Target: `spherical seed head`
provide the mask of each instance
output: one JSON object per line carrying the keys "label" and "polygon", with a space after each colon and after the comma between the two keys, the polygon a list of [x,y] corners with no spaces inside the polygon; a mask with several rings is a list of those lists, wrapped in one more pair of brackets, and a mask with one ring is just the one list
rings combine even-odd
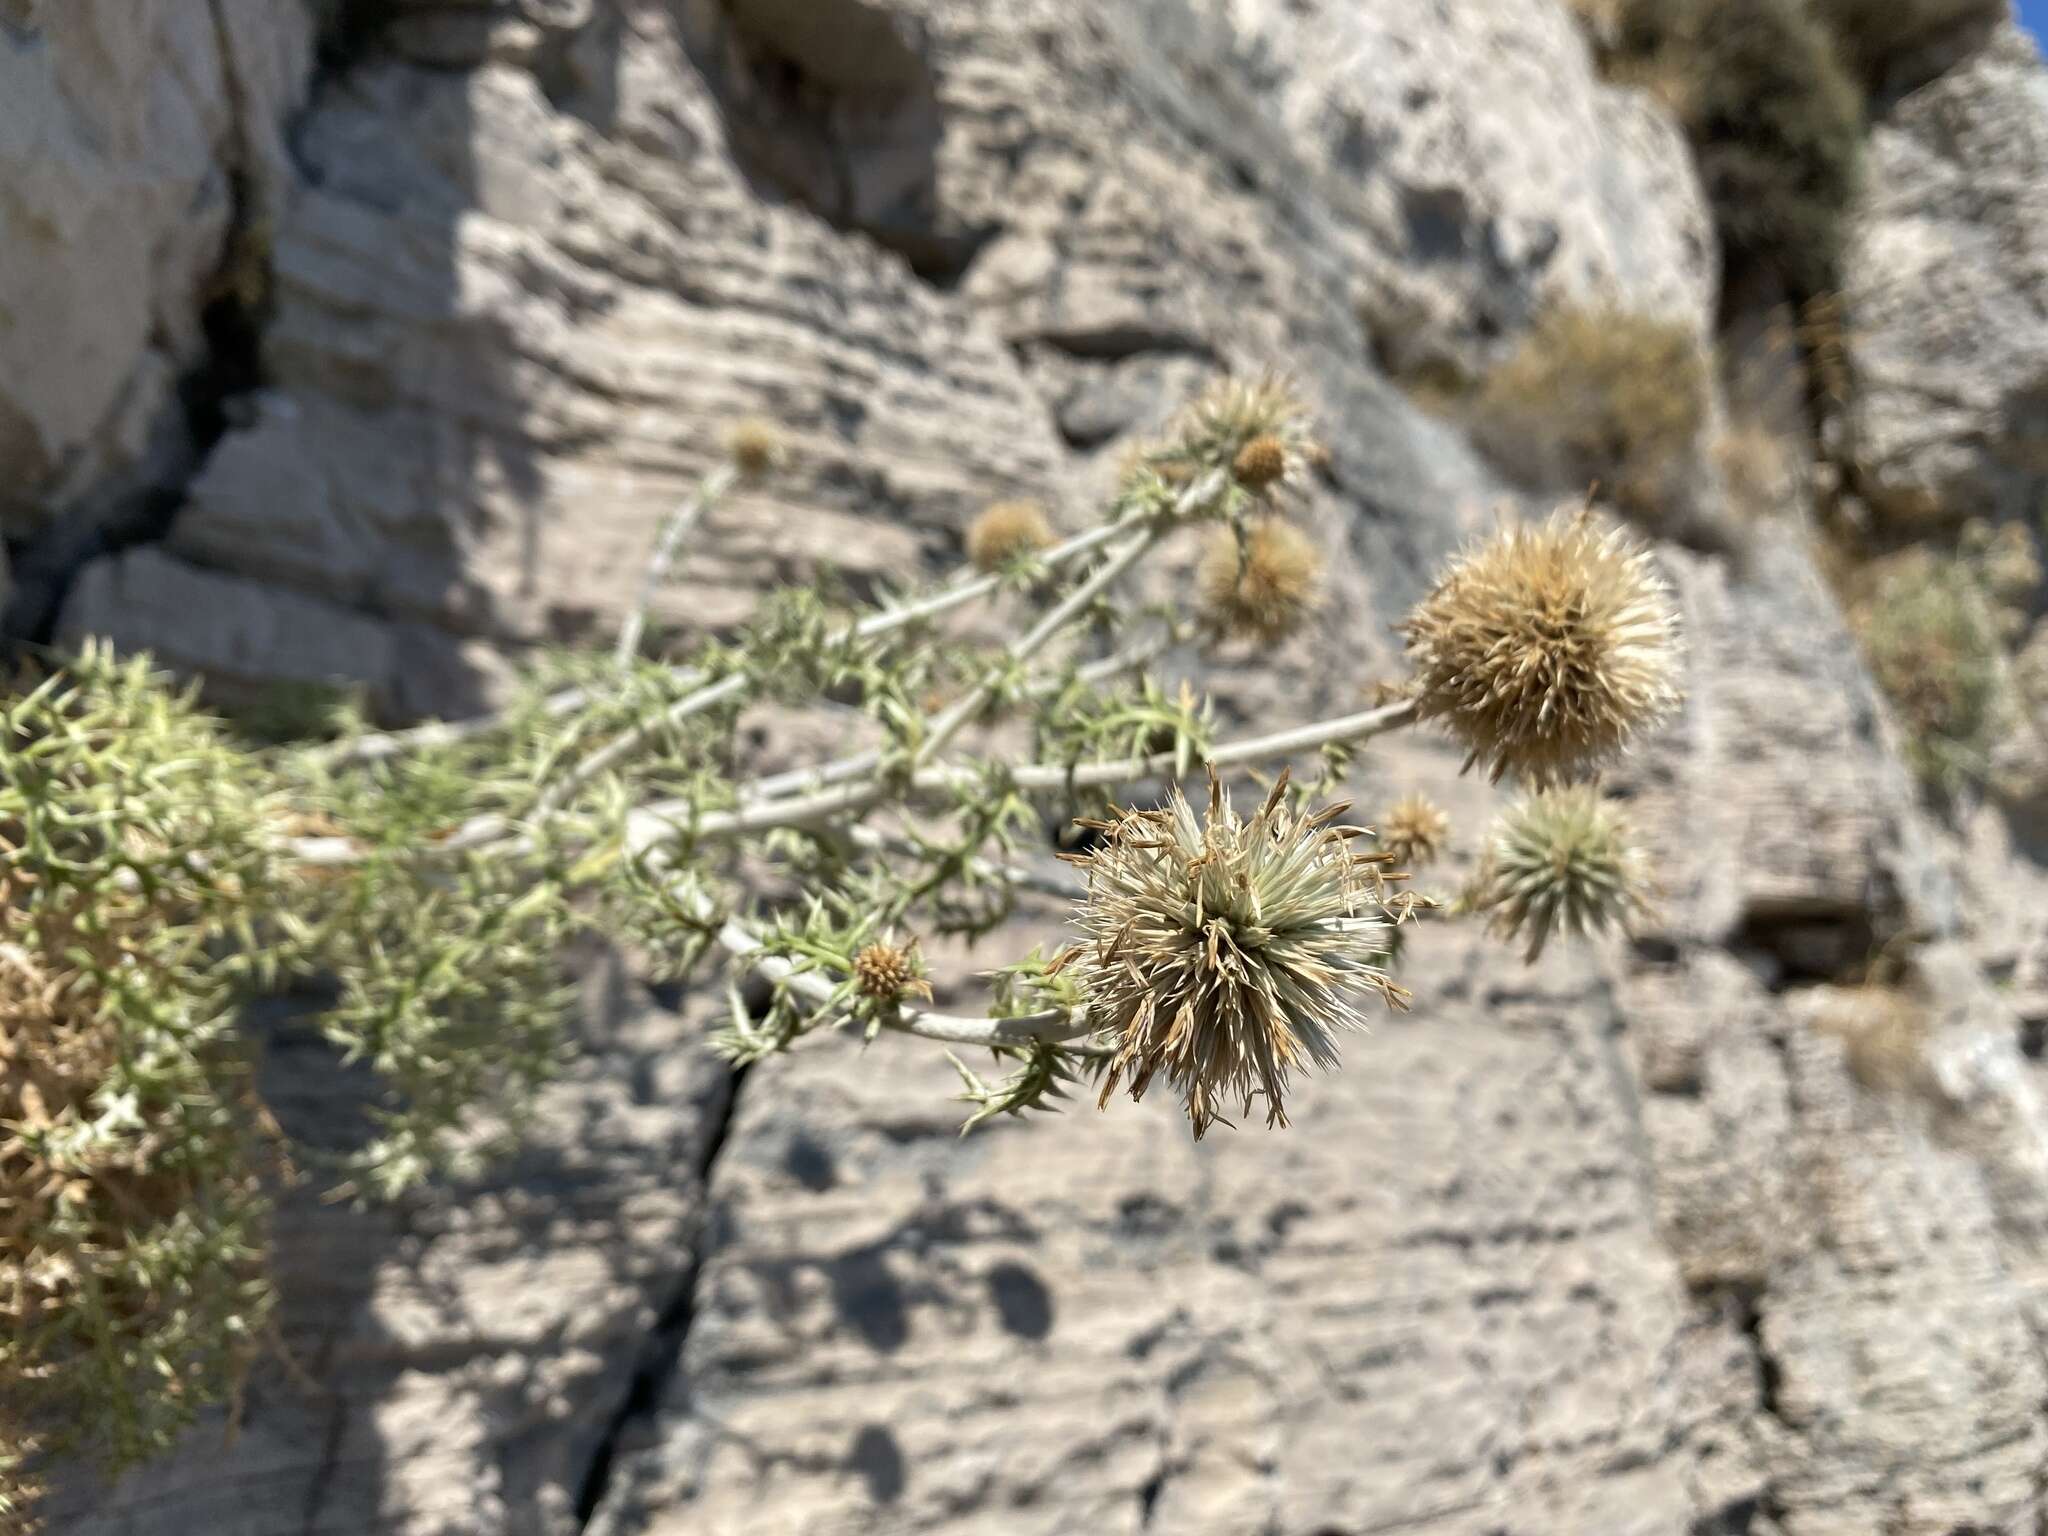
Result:
{"label": "spherical seed head", "polygon": [[972,523],[967,534],[967,551],[970,560],[977,569],[986,573],[998,570],[1021,555],[1043,550],[1054,542],[1054,534],[1044,510],[1037,503],[1021,500],[992,503]]}
{"label": "spherical seed head", "polygon": [[1321,554],[1311,540],[1281,519],[1267,518],[1243,532],[1221,527],[1212,534],[1196,573],[1203,616],[1218,633],[1275,644],[1296,630],[1318,604]]}
{"label": "spherical seed head", "polygon": [[1583,779],[1623,752],[1638,735],[1669,717],[1679,703],[1682,647],[1674,602],[1647,549],[1621,528],[1600,526],[1587,512],[1575,508],[1534,526],[1511,524],[1458,558],[1401,627],[1416,671],[1420,717],[1442,720],[1468,750],[1467,767],[1484,764],[1496,781],[1509,770],[1538,787]]}
{"label": "spherical seed head", "polygon": [[1440,855],[1451,826],[1449,816],[1425,796],[1418,793],[1408,795],[1394,805],[1383,819],[1379,831],[1379,842],[1399,867],[1415,868],[1432,862]]}
{"label": "spherical seed head", "polygon": [[928,992],[923,983],[917,960],[915,945],[899,946],[883,941],[876,941],[860,949],[853,958],[853,973],[857,989],[862,996],[878,1001],[896,1001],[909,992]]}
{"label": "spherical seed head", "polygon": [[1104,1105],[1126,1077],[1135,1100],[1162,1070],[1183,1101],[1197,1140],[1239,1099],[1246,1113],[1263,1096],[1268,1125],[1285,1125],[1285,1094],[1294,1068],[1337,1064],[1336,1034],[1362,1026],[1357,1000],[1370,992],[1399,1007],[1407,997],[1381,967],[1403,904],[1389,893],[1379,860],[1350,851],[1355,829],[1333,825],[1342,805],[1311,816],[1287,804],[1284,778],[1257,813],[1242,820],[1213,780],[1206,820],[1176,790],[1157,811],[1126,811],[1093,826],[1103,837],[1094,851],[1075,860],[1086,869],[1089,894],[1078,918],[1085,937],[1075,959],[1090,1021],[1112,1053],[1100,1101]]}
{"label": "spherical seed head", "polygon": [[1232,466],[1233,478],[1248,491],[1263,492],[1286,477],[1289,469],[1287,446],[1281,438],[1272,434],[1263,434],[1248,441],[1239,452]]}
{"label": "spherical seed head", "polygon": [[784,449],[781,435],[773,424],[760,418],[748,418],[735,425],[728,438],[728,455],[743,477],[750,480],[760,479],[778,467],[783,457]]}
{"label": "spherical seed head", "polygon": [[1527,960],[1537,960],[1553,932],[1573,936],[1594,934],[1647,910],[1650,892],[1647,859],[1622,811],[1587,785],[1534,793],[1507,809],[1498,820],[1472,905],[1491,913],[1491,927],[1503,937],[1527,937]]}

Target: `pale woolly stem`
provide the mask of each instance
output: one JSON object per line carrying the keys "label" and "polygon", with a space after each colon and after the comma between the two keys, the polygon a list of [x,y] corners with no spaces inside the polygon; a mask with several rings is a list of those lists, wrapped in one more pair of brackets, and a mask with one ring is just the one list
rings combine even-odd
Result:
{"label": "pale woolly stem", "polygon": [[[809,793],[870,775],[881,766],[884,755],[880,749],[872,749],[823,764],[789,770],[754,780],[740,787],[739,799],[749,802]],[[1133,645],[1076,669],[1072,678],[1085,686],[1092,686],[1149,665],[1173,646],[1177,637],[1170,626]],[[1029,696],[1043,699],[1066,682],[1064,676],[1053,676],[1033,686]]]}
{"label": "pale woolly stem", "polygon": [[[1090,1027],[1085,1020],[1062,1008],[1011,1018],[949,1015],[907,1003],[899,1004],[898,1015],[884,1026],[897,1032],[954,1045],[985,1048],[1063,1043],[1088,1035]],[[822,1006],[831,1002],[834,983],[820,973],[798,971],[792,962],[782,957],[761,955],[762,942],[743,921],[729,918],[719,930],[719,941],[736,959],[747,960],[758,974]]]}
{"label": "pale woolly stem", "polygon": [[638,655],[652,604],[669,574],[679,549],[711,507],[732,489],[740,473],[730,463],[713,472],[665,521],[643,572],[635,602],[621,629],[614,652],[615,661],[622,669],[630,665]]}
{"label": "pale woolly stem", "polygon": [[[692,803],[679,799],[655,802],[630,812],[625,825],[628,843],[644,843],[673,833],[690,840],[723,840],[785,827],[805,826],[868,810],[892,800],[974,788],[982,773],[968,764],[936,764],[916,771],[906,782],[867,779],[805,795],[769,799],[692,818]],[[1407,727],[1416,722],[1417,702],[1406,699],[1380,708],[1225,743],[1197,759],[1198,764],[1224,771],[1327,746],[1360,742]],[[1007,770],[1007,782],[1017,791],[1034,795],[1113,786],[1146,779],[1175,777],[1182,766],[1180,754],[1171,752],[1071,764],[1030,763]],[[347,838],[294,839],[289,845],[296,859],[308,865],[346,864],[362,858],[361,850]],[[533,838],[523,836],[492,844],[495,852],[516,853],[531,850]],[[510,824],[500,821],[499,831],[510,831]],[[453,839],[436,847],[449,850]]]}
{"label": "pale woolly stem", "polygon": [[[584,786],[641,752],[649,742],[692,716],[740,694],[749,684],[741,673],[689,695],[617,737],[581,761],[540,799],[533,814],[540,819],[551,815]],[[924,602],[870,616],[854,625],[851,633],[858,638],[872,638],[997,590],[998,579],[991,577],[934,597]],[[488,828],[480,823],[473,836],[457,839],[460,846],[472,846],[501,834],[503,827],[501,818]],[[1083,536],[1060,547],[1065,559],[1097,546],[1103,540]],[[1100,591],[1099,572],[1081,590]],[[1079,608],[1077,604],[1061,622],[1062,627]],[[1049,634],[1038,639],[1032,649],[1040,648]],[[933,606],[944,598],[946,607]]]}
{"label": "pale woolly stem", "polygon": [[[1007,648],[1006,659],[1009,666],[1025,665],[1150,551],[1155,550],[1169,529],[1166,523],[1156,523],[1112,553],[1098,569]],[[933,761],[994,696],[997,686],[993,672],[933,720],[911,761],[914,768]]]}
{"label": "pale woolly stem", "polygon": [[[500,712],[458,722],[431,722],[399,731],[367,734],[312,753],[313,760],[332,768],[380,761],[406,752],[472,740],[502,726],[508,716]],[[916,623],[934,619],[995,593],[1003,583],[1001,575],[969,575],[965,566],[933,592],[897,607],[884,609],[857,622],[853,633],[860,638],[875,638]],[[1103,524],[1078,534],[1042,554],[1040,561],[1049,568],[1057,568],[1108,543],[1124,531],[1123,524]],[[573,686],[550,695],[541,706],[546,718],[560,718],[574,713],[593,701],[592,690]],[[679,666],[674,672],[678,686],[695,687],[703,682],[702,670]]]}
{"label": "pale woolly stem", "polygon": [[[653,803],[628,817],[629,835],[643,835],[648,828],[673,828],[694,839],[717,839],[748,835],[781,827],[803,826],[872,808],[898,794],[926,794],[972,788],[982,776],[971,766],[948,764],[921,768],[904,784],[869,780],[805,795],[761,802],[688,820],[689,802],[678,800]],[[1199,759],[1204,766],[1226,770],[1325,746],[1366,740],[1414,724],[1417,705],[1410,699],[1373,710],[1243,739],[1220,746]],[[1073,764],[1026,764],[1007,771],[1008,783],[1021,793],[1042,794],[1074,789],[1105,788],[1147,778],[1175,776],[1181,760],[1174,750],[1155,754]]]}

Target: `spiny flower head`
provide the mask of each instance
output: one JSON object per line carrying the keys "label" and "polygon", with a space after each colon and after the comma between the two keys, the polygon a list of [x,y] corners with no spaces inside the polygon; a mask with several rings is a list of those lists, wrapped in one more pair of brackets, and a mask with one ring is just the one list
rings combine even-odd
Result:
{"label": "spiny flower head", "polygon": [[853,957],[852,966],[856,988],[863,997],[879,1002],[894,1002],[911,993],[930,999],[932,989],[924,979],[916,941],[900,946],[883,939],[864,945]]}
{"label": "spiny flower head", "polygon": [[1164,445],[1149,456],[1153,465],[1173,478],[1189,478],[1208,471],[1224,471],[1245,488],[1264,495],[1280,484],[1303,480],[1310,464],[1321,461],[1323,450],[1313,437],[1308,411],[1288,380],[1268,372],[1250,380],[1226,376],[1209,386],[1170,427]]}
{"label": "spiny flower head", "polygon": [[1275,644],[1296,630],[1316,605],[1321,560],[1314,542],[1279,518],[1265,518],[1244,531],[1220,527],[1212,534],[1196,573],[1204,617],[1217,632]]}
{"label": "spiny flower head", "polygon": [[1622,752],[1636,736],[1665,719],[1679,704],[1681,644],[1675,605],[1646,548],[1619,527],[1602,528],[1587,511],[1571,508],[1534,527],[1512,523],[1454,560],[1435,588],[1401,626],[1416,673],[1421,718],[1442,720],[1468,750],[1466,766],[1486,765],[1495,780],[1510,769],[1537,787],[1583,778]]}
{"label": "spiny flower head", "polygon": [[1379,830],[1380,845],[1391,855],[1395,864],[1403,868],[1413,868],[1433,862],[1440,854],[1450,831],[1450,817],[1424,795],[1415,792],[1398,801],[1383,818]]}
{"label": "spiny flower head", "polygon": [[1086,940],[1072,955],[1091,1022],[1113,1052],[1100,1101],[1104,1105],[1126,1077],[1135,1100],[1162,1070],[1183,1100],[1197,1140],[1240,1099],[1246,1112],[1263,1096],[1268,1125],[1285,1125],[1285,1095],[1293,1069],[1308,1064],[1327,1069],[1337,1063],[1336,1035],[1363,1025],[1356,1001],[1368,992],[1401,1007],[1407,996],[1383,970],[1396,924],[1413,904],[1388,890],[1383,855],[1357,855],[1349,844],[1360,829],[1335,824],[1342,804],[1309,815],[1288,803],[1285,774],[1259,810],[1242,820],[1213,777],[1206,820],[1175,790],[1164,807],[1089,823],[1103,838],[1091,853],[1069,857],[1087,871],[1088,896],[1079,918]]}
{"label": "spiny flower head", "polygon": [[1586,784],[1534,793],[1508,808],[1497,821],[1490,847],[1468,903],[1491,914],[1492,929],[1505,938],[1527,937],[1526,960],[1537,960],[1553,932],[1577,937],[1603,931],[1648,909],[1650,887],[1647,861],[1623,812]]}
{"label": "spiny flower head", "polygon": [[1044,510],[1033,501],[1009,500],[990,504],[971,524],[967,537],[967,553],[973,565],[984,573],[998,570],[1019,556],[1045,549],[1054,542],[1054,533]]}
{"label": "spiny flower head", "polygon": [[727,440],[728,457],[744,479],[758,480],[781,466],[786,451],[781,433],[773,423],[755,417],[744,419],[734,426]]}

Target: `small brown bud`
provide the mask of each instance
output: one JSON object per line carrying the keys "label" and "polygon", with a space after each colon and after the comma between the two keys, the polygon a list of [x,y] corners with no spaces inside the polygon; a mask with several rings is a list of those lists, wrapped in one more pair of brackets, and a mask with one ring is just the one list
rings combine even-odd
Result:
{"label": "small brown bud", "polygon": [[1254,437],[1244,445],[1235,458],[1232,469],[1233,478],[1246,489],[1255,492],[1262,492],[1286,478],[1289,466],[1286,444],[1277,436],[1269,433]]}
{"label": "small brown bud", "polygon": [[731,432],[727,443],[729,458],[746,480],[758,480],[779,467],[784,457],[784,447],[781,436],[773,424],[759,418],[748,418],[738,423]]}

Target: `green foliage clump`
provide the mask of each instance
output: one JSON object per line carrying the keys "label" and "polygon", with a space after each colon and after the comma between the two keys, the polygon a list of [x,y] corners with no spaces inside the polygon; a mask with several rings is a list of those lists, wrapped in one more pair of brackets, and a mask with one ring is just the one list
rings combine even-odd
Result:
{"label": "green foliage clump", "polygon": [[1997,19],[2008,13],[2008,0],[1813,0],[1816,15],[1837,35],[1844,55],[1867,79],[1877,80],[1891,62],[1960,28]]}
{"label": "green foliage clump", "polygon": [[1645,82],[1671,106],[1693,142],[1700,175],[1727,250],[1775,270],[1799,298],[1833,287],[1840,264],[1846,221],[1857,190],[1864,121],[1863,95],[1842,57],[1837,41],[1801,0],[1628,0],[1612,64],[1617,75]]}
{"label": "green foliage clump", "polygon": [[1486,377],[1471,407],[1475,436],[1485,451],[1509,473],[1554,490],[1584,491],[1597,481],[1602,495],[1652,527],[1668,521],[1706,417],[1711,384],[1707,361],[1697,337],[1682,324],[1618,311],[1566,308],[1545,315],[1509,356]]}
{"label": "green foliage clump", "polygon": [[38,1453],[82,1449],[119,1468],[164,1448],[199,1406],[227,1394],[268,1311],[259,1257],[265,1205],[248,1067],[233,1041],[233,1003],[248,974],[228,943],[249,944],[248,917],[277,886],[278,868],[264,831],[273,811],[239,755],[186,697],[163,690],[140,663],[118,663],[92,649],[67,672],[0,706],[0,1267],[0,1422],[34,1432],[0,1449],[0,1510],[20,1501],[22,1466]]}
{"label": "green foliage clump", "polygon": [[2002,649],[1995,615],[1980,582],[1964,562],[1913,549],[1877,569],[1865,595],[1852,609],[1853,622],[1875,679],[1896,710],[1907,735],[1907,756],[1916,773],[1934,789],[1947,794],[1986,778],[2006,713]]}

